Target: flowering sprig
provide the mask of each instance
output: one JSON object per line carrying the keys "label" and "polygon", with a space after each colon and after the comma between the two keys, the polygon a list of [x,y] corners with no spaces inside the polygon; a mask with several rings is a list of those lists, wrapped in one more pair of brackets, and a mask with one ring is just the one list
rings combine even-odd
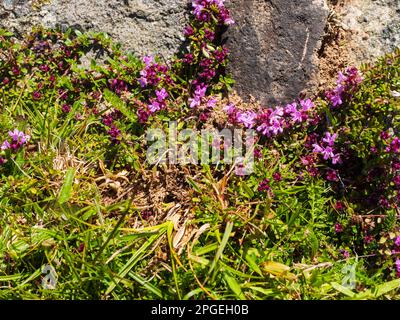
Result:
{"label": "flowering sprig", "polygon": [[141,77],[138,80],[141,87],[144,88],[151,86],[155,87],[159,85],[163,81],[168,84],[172,84],[173,82],[169,74],[168,75],[169,68],[165,64],[161,64],[156,62],[153,56],[145,56],[143,59],[145,66],[140,72]]}
{"label": "flowering sprig", "polygon": [[328,132],[326,132],[321,144],[316,143],[312,145],[314,146],[313,152],[322,155],[324,160],[328,160],[330,159],[332,160],[332,164],[337,164],[341,162],[340,154],[334,152],[334,145],[338,135],[336,133],[332,134]]}
{"label": "flowering sprig", "polygon": [[396,136],[394,136],[390,141],[388,136],[388,138],[386,141],[388,144],[385,149],[386,152],[388,153],[392,153],[396,154],[400,153],[400,138]]}
{"label": "flowering sprig", "polygon": [[315,106],[311,100],[307,99],[308,100],[300,100],[298,103],[294,102],[284,107],[279,106],[274,109],[270,108],[257,111],[252,110],[248,111],[242,111],[238,110],[232,105],[228,106],[225,110],[227,112],[231,122],[242,124],[248,129],[255,128],[260,133],[265,136],[270,137],[276,136],[283,133],[284,131],[292,128],[297,124],[306,123],[310,118],[310,114],[313,110]]}
{"label": "flowering sprig", "polygon": [[208,22],[211,20],[214,13],[217,13],[217,18],[220,25],[229,25],[234,24],[234,20],[230,16],[229,12],[224,5],[225,0],[193,0],[192,3],[193,13],[197,20],[203,22]]}
{"label": "flowering sprig", "polygon": [[191,98],[189,98],[190,106],[190,108],[193,108],[201,106],[202,100],[205,97],[207,89],[207,85],[203,85],[205,84],[196,86],[196,90],[194,92],[194,96]]}
{"label": "flowering sprig", "polygon": [[188,69],[192,72],[190,83],[192,96],[187,100],[192,109],[200,106],[205,93],[212,83],[218,81],[220,77],[224,72],[224,69],[228,55],[228,49],[219,43],[219,37],[216,36],[222,31],[222,27],[233,24],[234,22],[224,4],[224,0],[192,0],[192,12],[194,19],[184,30],[184,34],[190,43],[189,48],[189,52],[185,54],[182,60],[184,64],[184,69],[187,74]]}
{"label": "flowering sprig", "polygon": [[161,88],[163,89],[157,90],[155,92],[156,98],[152,98],[150,101],[150,103],[148,106],[148,110],[151,112],[149,113],[154,113],[166,107],[166,99],[167,99],[169,95],[165,88]]}
{"label": "flowering sprig", "polygon": [[330,101],[333,107],[337,107],[343,104],[345,100],[349,98],[355,90],[363,80],[363,78],[360,74],[357,68],[353,67],[348,67],[344,73],[340,72],[337,80],[337,84],[336,88],[326,93],[326,96]]}
{"label": "flowering sprig", "polygon": [[[7,139],[2,142],[0,149],[4,152],[8,151],[14,153],[15,153],[21,149],[25,145],[29,142],[30,138],[30,136],[29,135],[22,132],[17,129],[12,130],[14,131],[9,131],[8,134],[11,139]],[[6,161],[1,155],[0,158],[0,165],[3,165]]]}
{"label": "flowering sprig", "polygon": [[8,133],[11,138],[11,140],[9,139],[4,141],[1,146],[1,150],[3,151],[10,150],[14,152],[19,150],[20,149],[30,140],[30,136],[22,132],[17,129],[14,129],[14,131],[9,131]]}
{"label": "flowering sprig", "polygon": [[113,110],[113,111],[104,115],[102,121],[105,126],[109,128],[107,131],[111,143],[115,145],[120,144],[121,140],[121,132],[117,127],[115,123],[116,120],[121,119],[122,115],[120,111],[117,110]]}

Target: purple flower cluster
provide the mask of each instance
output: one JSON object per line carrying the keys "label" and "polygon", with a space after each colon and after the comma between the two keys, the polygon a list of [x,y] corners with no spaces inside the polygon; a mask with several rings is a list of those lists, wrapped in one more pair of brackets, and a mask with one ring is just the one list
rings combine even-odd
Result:
{"label": "purple flower cluster", "polygon": [[210,96],[212,97],[203,98],[201,102],[203,104],[202,109],[202,111],[199,116],[199,120],[202,122],[205,122],[210,118],[212,110],[215,108],[217,101],[215,98],[216,97]]}
{"label": "purple flower cluster", "polygon": [[[205,96],[205,92],[213,80],[218,79],[223,70],[224,64],[228,55],[228,49],[218,43],[218,38],[216,35],[221,25],[229,25],[235,22],[230,17],[229,12],[224,5],[224,0],[193,0],[192,5],[195,21],[184,29],[184,34],[190,41],[189,52],[183,56],[184,68],[193,72],[193,79],[189,82],[193,90],[193,94],[189,101],[190,107],[193,108],[200,106],[202,98]],[[194,64],[197,70],[190,70]]]}
{"label": "purple flower cluster", "polygon": [[336,223],[335,226],[335,232],[338,234],[343,232],[343,225],[339,223]]}
{"label": "purple flower cluster", "polygon": [[400,259],[398,258],[397,257],[395,264],[396,269],[396,273],[397,277],[399,277],[400,279]]}
{"label": "purple flower cluster", "polygon": [[320,144],[317,143],[313,144],[314,149],[313,152],[319,154],[323,155],[323,160],[327,160],[331,159],[333,164],[341,163],[340,154],[334,152],[334,144],[337,137],[337,134],[332,134],[328,132],[325,133],[325,138],[322,139],[322,143]]}
{"label": "purple flower cluster", "polygon": [[261,192],[266,192],[271,190],[270,185],[270,181],[269,179],[265,179],[259,184],[258,191]]}
{"label": "purple flower cluster", "polygon": [[165,109],[167,105],[167,101],[166,101],[169,96],[169,94],[163,85],[168,86],[174,83],[172,79],[168,73],[169,69],[166,65],[160,64],[155,61],[154,57],[150,56],[146,56],[142,59],[145,65],[144,69],[140,71],[139,83],[142,88],[155,87],[154,96],[149,98],[149,102],[144,106],[140,106],[137,112],[138,118],[140,123],[146,123],[150,116],[154,113],[160,110]]}
{"label": "purple flower cluster", "polygon": [[335,182],[339,181],[339,178],[337,170],[329,169],[327,171],[326,178],[328,181]]}
{"label": "purple flower cluster", "polygon": [[345,207],[342,201],[338,200],[335,205],[335,209],[339,211],[345,210],[344,209]]}
{"label": "purple flower cluster", "polygon": [[146,56],[142,59],[145,64],[145,68],[139,72],[141,76],[139,79],[139,82],[142,88],[145,88],[149,86],[157,86],[164,79],[166,83],[172,84],[172,80],[168,74],[168,66],[161,64],[155,62],[154,57],[150,56]]}
{"label": "purple flower cluster", "polygon": [[143,124],[146,123],[151,115],[151,113],[148,107],[140,107],[137,112],[138,118],[139,123]]}
{"label": "purple flower cluster", "polygon": [[[17,129],[14,129],[14,131],[9,131],[8,134],[10,136],[11,140],[9,139],[5,140],[0,147],[2,151],[10,150],[13,152],[15,152],[22,148],[30,139],[30,136],[22,132]],[[4,163],[4,159],[1,158],[1,164]]]}
{"label": "purple flower cluster", "polygon": [[204,22],[209,22],[212,18],[212,13],[214,12],[213,7],[218,9],[218,14],[217,18],[220,24],[225,25],[230,25],[234,23],[233,19],[231,18],[228,10],[224,5],[224,0],[192,0],[193,13],[197,20]]}
{"label": "purple flower cluster", "polygon": [[363,79],[359,72],[357,68],[353,67],[348,67],[344,73],[340,72],[337,80],[337,84],[336,88],[326,93],[326,96],[330,101],[333,107],[337,107],[343,104],[345,100],[354,90],[361,83]]}
{"label": "purple flower cluster", "polygon": [[155,92],[156,98],[152,98],[150,101],[150,103],[148,106],[148,110],[151,112],[149,113],[154,113],[166,107],[166,99],[167,99],[169,95],[167,91],[163,88],[159,90],[156,90]]}
{"label": "purple flower cluster", "polygon": [[71,105],[67,104],[64,104],[61,109],[63,109],[61,110],[65,113],[69,113],[71,110]]}
{"label": "purple flower cluster", "polygon": [[318,175],[318,169],[316,165],[316,162],[313,156],[311,155],[307,155],[303,157],[302,156],[301,161],[302,163],[305,167],[310,176],[315,177]]}
{"label": "purple flower cluster", "polygon": [[107,132],[110,136],[110,140],[112,144],[120,144],[121,139],[120,141],[121,132],[113,123],[110,127],[110,131],[109,129]]}
{"label": "purple flower cluster", "polygon": [[[395,154],[396,154],[400,153],[400,140],[396,135],[390,142],[389,146],[388,144],[385,150],[389,153],[391,152]],[[387,141],[389,139],[386,139],[386,143]]]}
{"label": "purple flower cluster", "polygon": [[290,129],[296,124],[305,123],[310,117],[310,113],[314,108],[313,102],[309,99],[305,100],[300,100],[299,103],[295,102],[284,107],[279,106],[274,109],[270,108],[262,110],[258,112],[252,111],[242,111],[238,110],[232,105],[227,106],[225,109],[232,123],[240,123],[249,129],[254,128],[263,135],[270,137],[283,133],[285,129]]}
{"label": "purple flower cluster", "polygon": [[202,100],[205,97],[207,89],[207,85],[203,84],[197,86],[194,92],[194,96],[191,98],[189,98],[190,108],[193,108],[201,106]]}
{"label": "purple flower cluster", "polygon": [[109,113],[103,117],[102,121],[105,126],[109,127],[109,130],[106,132],[109,134],[111,143],[114,144],[120,144],[121,140],[121,132],[117,127],[114,122],[114,121],[119,119],[123,116],[122,115],[120,111],[114,110],[113,112]]}
{"label": "purple flower cluster", "polygon": [[146,106],[142,106],[138,109],[137,113],[138,117],[140,123],[146,123],[150,116],[160,110],[165,109],[167,105],[167,101],[166,101],[169,96],[169,94],[165,88],[163,88],[155,90],[155,97],[151,98],[150,97],[150,101]]}
{"label": "purple flower cluster", "polygon": [[274,181],[278,182],[282,181],[282,176],[279,172],[275,172],[273,175],[273,177]]}
{"label": "purple flower cluster", "polygon": [[347,259],[351,256],[350,255],[349,251],[344,249],[341,249],[338,251],[342,254],[345,259]]}
{"label": "purple flower cluster", "polygon": [[109,81],[109,85],[112,91],[113,90],[116,94],[120,95],[123,92],[128,90],[128,86],[127,85],[123,80],[115,79],[110,79]]}

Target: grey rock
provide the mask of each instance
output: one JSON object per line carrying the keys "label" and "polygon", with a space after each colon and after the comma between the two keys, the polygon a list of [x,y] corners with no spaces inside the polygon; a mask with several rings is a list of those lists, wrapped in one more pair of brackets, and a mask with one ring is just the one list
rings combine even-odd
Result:
{"label": "grey rock", "polygon": [[337,13],[346,30],[351,33],[351,41],[347,44],[349,49],[349,63],[358,65],[361,63],[373,61],[379,57],[400,47],[400,0],[351,0],[350,4],[342,6]]}
{"label": "grey rock", "polygon": [[[5,6],[0,8],[0,27],[5,27],[19,34],[29,32],[34,25],[41,25],[52,28],[59,26],[63,28],[71,27],[86,31],[90,30],[107,33],[116,41],[122,43],[124,48],[133,52],[138,55],[157,54],[169,58],[178,51],[183,42],[183,29],[188,19],[188,0],[52,0],[47,4],[42,5],[38,10],[33,9],[31,0],[0,0]],[[4,10],[7,5],[8,11]]]}
{"label": "grey rock", "polygon": [[236,23],[226,34],[227,45],[231,50],[231,60],[229,71],[233,73],[236,82],[235,87],[239,94],[245,98],[253,96],[265,104],[274,104],[280,102],[288,102],[298,97],[299,93],[313,86],[317,81],[318,58],[317,54],[320,47],[329,11],[325,0],[232,0],[230,7],[234,19]]}

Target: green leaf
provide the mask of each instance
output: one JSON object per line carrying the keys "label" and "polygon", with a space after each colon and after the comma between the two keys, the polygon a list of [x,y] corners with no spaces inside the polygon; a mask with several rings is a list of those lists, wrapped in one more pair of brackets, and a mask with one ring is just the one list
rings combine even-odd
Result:
{"label": "green leaf", "polygon": [[284,264],[272,261],[267,261],[262,264],[262,266],[263,270],[267,273],[271,274],[279,278],[284,278],[293,281],[297,279],[296,275],[292,273],[288,272],[290,271],[290,267],[285,265]]}
{"label": "green leaf", "polygon": [[221,242],[217,252],[212,263],[210,267],[209,273],[211,273],[216,265],[217,261],[221,258],[223,252],[228,241],[233,228],[233,222],[229,221],[226,226],[226,228]]}
{"label": "green leaf", "polygon": [[336,282],[331,282],[331,286],[338,291],[343,294],[351,298],[355,296],[355,293],[349,289],[343,286]]}
{"label": "green leaf", "polygon": [[249,187],[245,181],[243,181],[241,185],[246,194],[250,199],[254,197],[254,193],[252,189]]}
{"label": "green leaf", "polygon": [[230,276],[226,273],[224,273],[224,277],[230,289],[231,289],[238,299],[244,300],[246,299],[243,293],[239,284],[236,280],[236,279]]}
{"label": "green leaf", "polygon": [[319,247],[319,241],[317,237],[313,231],[311,231],[309,235],[309,240],[312,256],[313,258],[317,254]]}
{"label": "green leaf", "polygon": [[250,286],[249,288],[260,293],[265,294],[263,295],[269,296],[273,294],[274,292],[274,290],[270,289],[266,289],[259,287],[254,286]]}
{"label": "green leaf", "polygon": [[201,190],[195,181],[190,177],[187,177],[186,179],[189,184],[193,187],[196,192],[201,193],[203,192]]}
{"label": "green leaf", "polygon": [[245,257],[245,258],[249,265],[251,269],[260,275],[263,276],[262,272],[255,260],[253,256],[252,252],[248,251]]}
{"label": "green leaf", "polygon": [[67,202],[71,199],[72,195],[72,190],[73,182],[75,174],[75,168],[71,168],[67,171],[66,176],[63,185],[61,189],[58,201],[59,204],[63,204]]}
{"label": "green leaf", "polygon": [[376,290],[375,297],[379,297],[393,290],[400,288],[400,279],[396,279],[396,280],[391,281],[381,284],[376,287]]}
{"label": "green leaf", "polygon": [[396,279],[379,285],[377,286],[373,289],[369,289],[364,292],[354,295],[352,298],[359,300],[368,299],[375,299],[380,297],[396,289],[400,288],[400,279]]}

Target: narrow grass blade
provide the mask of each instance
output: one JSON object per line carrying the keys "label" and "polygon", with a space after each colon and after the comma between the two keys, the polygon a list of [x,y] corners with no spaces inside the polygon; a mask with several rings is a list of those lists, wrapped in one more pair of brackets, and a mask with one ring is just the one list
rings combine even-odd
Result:
{"label": "narrow grass blade", "polygon": [[60,205],[65,203],[69,201],[71,199],[72,195],[72,190],[75,173],[75,169],[71,168],[67,170],[66,176],[63,185],[61,189],[59,197],[58,202]]}
{"label": "narrow grass blade", "polygon": [[210,267],[209,273],[211,273],[214,269],[216,265],[216,264],[221,257],[226,246],[233,228],[233,222],[229,221],[226,226],[226,228],[220,245],[212,263]]}

